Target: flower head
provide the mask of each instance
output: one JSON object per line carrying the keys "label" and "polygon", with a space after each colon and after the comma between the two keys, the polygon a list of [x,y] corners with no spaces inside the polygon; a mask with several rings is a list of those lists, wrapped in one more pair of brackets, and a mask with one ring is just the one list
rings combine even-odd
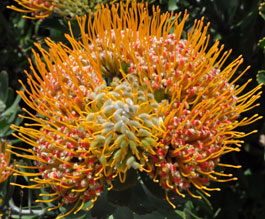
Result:
{"label": "flower head", "polygon": [[36,68],[30,61],[32,74],[26,72],[28,88],[22,83],[26,93],[18,92],[22,98],[39,115],[35,115],[24,109],[28,115],[23,117],[33,121],[24,127],[12,126],[18,133],[17,137],[33,146],[33,149],[15,148],[26,153],[15,153],[19,156],[34,160],[36,173],[15,172],[19,174],[35,177],[30,180],[37,183],[32,188],[50,187],[55,191],[47,196],[55,196],[49,200],[38,200],[45,202],[59,200],[57,208],[70,202],[75,202],[74,207],[67,215],[73,211],[78,212],[89,199],[95,201],[105,185],[112,187],[113,180],[118,176],[121,182],[125,181],[127,171],[131,168],[145,172],[165,190],[165,195],[169,203],[168,192],[172,191],[179,195],[183,196],[187,193],[194,197],[201,198],[192,193],[192,186],[209,195],[207,191],[220,189],[207,187],[210,180],[223,182],[236,179],[229,174],[215,171],[215,166],[238,167],[220,163],[220,156],[232,151],[237,151],[242,142],[241,138],[249,134],[235,131],[236,127],[249,124],[259,119],[258,115],[238,120],[239,114],[258,105],[253,103],[259,98],[261,85],[240,96],[245,87],[249,84],[250,80],[241,86],[234,86],[235,82],[243,75],[248,68],[236,77],[232,78],[242,61],[241,56],[224,68],[224,63],[231,52],[226,52],[220,57],[223,46],[219,47],[217,42],[207,50],[209,38],[207,31],[208,25],[203,27],[203,20],[196,21],[186,40],[180,38],[185,21],[188,17],[186,12],[180,22],[181,13],[175,15],[172,13],[160,14],[160,8],[153,8],[153,19],[149,15],[145,4],[132,3],[131,8],[121,3],[110,7],[101,5],[95,13],[92,21],[92,16],[77,19],[81,30],[81,42],[75,40],[72,33],[66,36],[71,45],[71,49],[62,43],[55,43],[47,38],[48,52],[36,43],[41,55],[34,51]]}
{"label": "flower head", "polygon": [[19,12],[26,13],[31,13],[32,17],[30,16],[23,16],[26,18],[41,19],[47,17],[53,13],[55,7],[57,7],[54,2],[54,0],[15,0],[22,8],[22,9],[17,7],[13,5],[7,7],[9,8]]}
{"label": "flower head", "polygon": [[[0,139],[0,173],[1,171],[0,178],[0,183],[3,183],[12,173],[13,172],[11,168],[12,168],[12,165],[9,165],[10,160],[11,156],[10,157],[10,153],[5,147],[5,152],[2,151],[3,147],[2,149],[2,142]],[[4,145],[7,145],[5,141]]]}
{"label": "flower head", "polygon": [[[32,124],[25,124],[29,127],[12,127],[20,133],[16,136],[34,147],[32,149],[21,149],[27,154],[20,154],[13,152],[18,156],[34,160],[36,166],[28,167],[39,170],[37,173],[22,173],[17,170],[15,174],[36,177],[31,180],[37,184],[27,187],[32,188],[42,188],[48,186],[54,190],[54,194],[40,194],[40,196],[48,196],[52,198],[48,200],[37,200],[37,202],[48,202],[60,199],[58,205],[50,210],[57,208],[69,203],[75,203],[74,208],[65,215],[70,214],[81,203],[80,207],[75,211],[79,211],[87,201],[93,200],[93,204],[104,187],[103,174],[98,173],[102,169],[102,165],[95,155],[89,152],[90,143],[88,140],[92,137],[93,129],[83,126],[81,122],[86,116],[86,103],[84,100],[96,86],[103,82],[89,63],[90,59],[84,50],[71,50],[59,44],[46,40],[50,48],[48,53],[38,45],[37,46],[41,52],[45,62],[43,62],[38,54],[34,52],[38,72],[42,75],[38,75],[32,66],[35,78],[28,74],[28,84],[31,88],[30,93],[30,99],[28,99],[24,93],[19,92],[21,96],[31,108],[35,110],[41,117],[32,114],[25,109],[29,115],[27,118],[32,120]],[[35,125],[41,128],[38,130],[33,128]],[[17,148],[11,145],[10,148]],[[29,94],[29,90],[25,91]]]}
{"label": "flower head", "polygon": [[22,17],[33,19],[41,19],[45,18],[49,16],[54,12],[59,14],[63,16],[75,17],[79,15],[83,15],[89,12],[89,10],[95,10],[97,5],[103,3],[113,2],[115,1],[103,0],[68,0],[13,0],[16,2],[22,7],[22,9],[15,6],[9,6],[9,8],[19,12],[26,13],[31,13],[31,16],[24,16]]}

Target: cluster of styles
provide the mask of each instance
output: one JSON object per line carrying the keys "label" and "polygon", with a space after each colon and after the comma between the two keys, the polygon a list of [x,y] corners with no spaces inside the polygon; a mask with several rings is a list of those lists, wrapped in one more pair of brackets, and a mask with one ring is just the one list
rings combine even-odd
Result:
{"label": "cluster of styles", "polygon": [[153,8],[153,17],[149,15],[146,4],[138,3],[125,4],[121,3],[98,7],[93,16],[77,18],[81,34],[80,41],[76,41],[72,33],[66,37],[72,47],[46,39],[48,51],[42,48],[40,44],[35,44],[40,53],[34,51],[35,65],[30,62],[32,73],[26,72],[28,78],[27,85],[21,83],[26,92],[18,92],[27,105],[38,113],[33,114],[25,108],[26,116],[21,116],[32,121],[24,126],[11,126],[17,132],[16,137],[31,145],[33,149],[28,149],[10,146],[10,150],[18,156],[33,160],[35,172],[21,172],[17,164],[16,174],[28,176],[36,183],[28,188],[51,188],[55,193],[42,195],[50,196],[49,200],[36,200],[40,202],[58,201],[58,205],[50,210],[55,209],[70,203],[75,203],[73,208],[60,218],[72,212],[76,213],[81,210],[86,202],[92,200],[91,208],[104,188],[112,189],[113,181],[118,179],[122,184],[126,179],[126,173],[131,169],[145,173],[165,191],[165,199],[174,207],[168,196],[169,192],[184,197],[187,193],[196,198],[202,198],[192,192],[196,188],[209,197],[209,192],[220,188],[209,188],[209,181],[224,182],[237,179],[230,174],[215,171],[216,167],[239,167],[220,162],[220,157],[228,152],[238,151],[242,142],[241,138],[254,132],[246,133],[235,131],[236,127],[250,124],[261,117],[256,115],[238,120],[239,114],[259,105],[254,103],[260,96],[260,85],[250,91],[240,95],[251,80],[240,86],[234,85],[247,69],[239,74],[234,74],[243,60],[239,57],[227,66],[223,65],[232,51],[222,53],[223,47],[216,42],[208,48],[209,37],[207,33],[208,25],[204,26],[203,19],[195,22],[193,28],[187,35],[187,39],[181,39],[184,24],[188,17],[187,12],[183,15],[170,13],[160,14],[160,8]]}

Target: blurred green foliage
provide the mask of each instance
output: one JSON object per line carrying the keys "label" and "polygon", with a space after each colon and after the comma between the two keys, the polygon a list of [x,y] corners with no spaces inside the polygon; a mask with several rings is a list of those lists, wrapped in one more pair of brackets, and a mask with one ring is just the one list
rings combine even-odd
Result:
{"label": "blurred green foliage", "polygon": [[[264,119],[239,130],[247,132],[256,128],[259,133],[247,137],[240,153],[233,153],[222,158],[224,162],[243,165],[241,169],[227,170],[238,178],[237,182],[217,184],[222,190],[221,192],[214,192],[210,198],[205,197],[201,200],[177,198],[174,202],[177,206],[177,210],[173,210],[168,203],[161,199],[160,192],[144,175],[130,177],[131,186],[121,191],[113,190],[109,192],[105,191],[99,198],[91,212],[82,211],[68,218],[86,218],[90,217],[123,219],[124,218],[149,219],[158,218],[209,218],[247,219],[252,218],[261,219],[265,218],[265,155],[264,151],[265,143],[265,126]],[[265,64],[264,60],[265,42],[265,6],[259,7],[262,1],[254,0],[155,0],[149,6],[151,11],[152,5],[160,5],[162,12],[169,11],[182,11],[187,10],[190,16],[185,28],[186,32],[191,28],[194,20],[204,17],[205,23],[210,22],[210,28],[211,42],[218,40],[225,45],[225,50],[234,49],[229,61],[242,54],[245,60],[239,71],[242,71],[246,66],[251,65],[251,69],[237,82],[242,84],[250,78],[254,79],[252,84],[254,88],[256,81],[256,74],[259,83],[265,83]],[[69,33],[66,18],[53,15],[44,20],[30,20],[22,19],[22,14],[6,9],[6,5],[11,5],[11,0],[1,0],[0,5],[0,90],[0,138],[10,138],[11,131],[8,126],[12,123],[20,123],[21,119],[16,116],[20,110],[18,106],[19,98],[15,98],[14,89],[20,89],[17,79],[25,80],[24,69],[28,69],[28,63],[27,59],[32,57],[31,49],[34,48],[34,42],[43,43],[46,36],[56,41],[61,41],[65,43],[64,33]],[[13,197],[15,206],[20,206],[23,210],[28,209],[27,197],[34,198],[37,194],[28,192],[21,198]],[[260,100],[261,106],[251,111],[252,115],[256,113],[264,116],[264,94]],[[57,212],[47,212],[43,218],[54,218]],[[78,29],[74,21],[70,21],[73,25],[73,33],[78,37]],[[1,190],[9,191],[8,183],[2,185]],[[19,212],[12,211],[12,218],[19,218]],[[141,177],[144,183],[136,183],[135,177]],[[41,207],[33,202],[33,209],[41,210]],[[33,214],[22,218],[40,218]],[[31,184],[27,179],[19,179],[26,184]],[[16,197],[21,190],[16,189],[14,193]],[[6,200],[10,199],[7,194],[2,193]],[[19,107],[27,107],[22,101]],[[84,207],[89,207],[89,203]]]}
{"label": "blurred green foliage", "polygon": [[18,125],[22,122],[22,118],[18,117],[18,114],[22,112],[19,106],[19,103],[21,99],[18,95],[14,98],[15,94],[14,90],[10,89],[8,86],[8,75],[6,72],[2,71],[1,73],[0,71],[0,139],[2,139],[10,135],[13,131],[10,127],[11,124],[15,124]]}

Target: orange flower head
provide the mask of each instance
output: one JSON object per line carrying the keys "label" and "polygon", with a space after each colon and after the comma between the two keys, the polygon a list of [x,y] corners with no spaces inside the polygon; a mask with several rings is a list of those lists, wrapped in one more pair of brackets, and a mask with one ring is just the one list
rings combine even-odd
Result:
{"label": "orange flower head", "polygon": [[42,19],[47,17],[52,14],[55,8],[56,7],[57,7],[53,0],[13,0],[16,2],[21,6],[24,8],[22,9],[12,5],[7,7],[9,8],[19,12],[26,13],[31,13],[32,15],[32,17],[28,16],[24,16],[25,18],[36,19]]}
{"label": "orange flower head", "polygon": [[23,16],[24,18],[33,19],[42,19],[47,17],[54,13],[73,18],[89,13],[90,10],[94,11],[95,10],[96,10],[97,5],[103,3],[113,3],[117,0],[111,1],[113,0],[85,0],[87,1],[81,0],[13,0],[18,3],[22,8],[14,6],[14,5],[7,7],[9,8],[16,11],[24,13],[31,13],[31,16]]}
{"label": "orange flower head", "polygon": [[[89,151],[90,143],[88,139],[92,139],[93,129],[83,126],[82,122],[86,116],[86,101],[84,101],[90,94],[95,87],[103,83],[102,78],[98,77],[97,71],[89,63],[90,58],[89,54],[79,48],[71,50],[63,45],[54,43],[47,38],[46,42],[50,49],[47,53],[39,44],[36,44],[46,62],[43,62],[39,54],[34,51],[37,72],[31,62],[31,68],[35,78],[26,72],[28,76],[28,84],[31,90],[25,89],[29,96],[22,92],[18,92],[28,105],[39,114],[35,115],[24,109],[29,114],[24,117],[32,120],[32,124],[26,124],[26,127],[21,127],[11,126],[20,133],[15,136],[33,146],[33,149],[24,149],[18,148],[27,154],[20,154],[13,152],[18,156],[33,160],[36,166],[28,167],[39,171],[36,173],[27,173],[16,171],[16,175],[23,175],[36,178],[30,179],[37,184],[31,186],[23,186],[30,188],[46,188],[48,184],[53,189],[54,193],[50,194],[40,194],[40,196],[48,196],[52,198],[48,200],[37,200],[37,202],[48,202],[60,199],[58,205],[50,210],[58,208],[66,204],[75,203],[74,208],[65,215],[69,214],[74,210],[78,211],[83,207],[84,203],[90,201],[95,202],[98,196],[104,188],[103,174],[98,173],[103,168],[97,157]],[[39,130],[33,128],[35,126],[41,127]],[[76,209],[80,201],[81,205]],[[17,147],[11,146],[9,148],[15,148]]]}
{"label": "orange flower head", "polygon": [[113,180],[118,176],[121,182],[125,181],[127,171],[131,168],[145,172],[165,190],[165,196],[169,203],[174,207],[168,197],[168,191],[183,196],[187,193],[196,198],[202,198],[192,193],[192,187],[196,188],[209,195],[208,191],[220,189],[207,187],[210,180],[222,182],[236,179],[229,174],[215,171],[217,166],[230,167],[239,167],[220,163],[220,157],[228,152],[238,151],[242,142],[241,138],[254,132],[246,133],[235,131],[236,127],[250,124],[260,118],[257,114],[247,118],[239,119],[239,114],[259,105],[254,103],[260,96],[260,85],[250,91],[240,95],[251,80],[240,86],[235,84],[248,68],[235,77],[235,73],[242,62],[241,56],[224,68],[224,64],[231,52],[225,52],[221,55],[223,48],[217,41],[212,47],[207,48],[209,40],[207,33],[208,25],[204,27],[203,20],[196,21],[192,30],[187,35],[187,39],[181,39],[184,24],[189,15],[185,12],[181,21],[181,13],[176,14],[170,13],[160,14],[160,8],[153,8],[153,18],[148,15],[147,5],[140,3],[125,4],[121,3],[110,7],[101,5],[92,17],[92,11],[88,17],[77,18],[81,32],[81,41],[76,41],[72,33],[66,37],[71,45],[71,49],[62,43],[55,43],[47,38],[48,52],[36,43],[41,55],[34,51],[35,68],[30,60],[32,74],[27,73],[27,87],[22,83],[26,93],[18,92],[22,98],[38,115],[33,114],[26,109],[28,116],[21,116],[33,121],[25,126],[12,126],[18,133],[17,137],[31,145],[33,149],[15,148],[25,153],[12,152],[19,156],[34,160],[36,173],[27,173],[16,170],[16,174],[35,177],[31,180],[37,184],[27,187],[34,188],[51,187],[55,193],[42,195],[55,196],[49,200],[38,200],[44,202],[59,200],[58,208],[65,204],[74,202],[74,208],[65,215],[78,212],[89,199],[95,201],[106,183],[112,187]]}
{"label": "orange flower head", "polygon": [[[0,183],[2,183],[11,175],[13,171],[12,170],[12,165],[9,165],[11,156],[10,157],[10,152],[5,148],[5,152],[2,151],[2,142],[0,139],[0,173],[1,171],[0,178]],[[6,142],[3,144],[7,145]]]}

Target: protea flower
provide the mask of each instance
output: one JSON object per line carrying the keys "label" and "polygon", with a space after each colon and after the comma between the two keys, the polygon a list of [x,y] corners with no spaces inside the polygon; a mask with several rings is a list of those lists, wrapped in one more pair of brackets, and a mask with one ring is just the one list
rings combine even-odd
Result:
{"label": "protea flower", "polygon": [[247,69],[236,76],[235,73],[242,62],[241,56],[225,67],[223,66],[231,51],[225,52],[220,56],[223,46],[219,47],[217,42],[207,50],[209,39],[207,32],[208,25],[203,27],[203,20],[196,21],[191,32],[187,34],[187,39],[181,39],[183,27],[188,16],[185,12],[180,22],[181,13],[177,14],[169,13],[160,14],[160,8],[153,8],[153,18],[148,15],[147,5],[140,3],[125,4],[121,3],[110,7],[101,5],[95,13],[93,19],[84,17],[77,19],[81,30],[81,41],[76,41],[72,33],[66,36],[71,45],[71,49],[62,43],[55,43],[49,39],[45,40],[49,51],[36,44],[41,55],[34,51],[35,66],[30,62],[32,74],[28,73],[27,87],[21,82],[26,92],[18,92],[27,105],[38,113],[36,115],[25,109],[28,116],[22,116],[32,121],[24,126],[11,126],[18,132],[16,136],[30,145],[33,149],[16,148],[26,153],[13,152],[18,156],[33,160],[35,164],[36,173],[15,172],[22,175],[34,177],[30,180],[37,183],[31,187],[37,188],[50,187],[55,193],[42,195],[55,196],[49,200],[38,200],[44,202],[59,200],[57,208],[68,203],[75,202],[74,208],[65,215],[78,212],[88,200],[96,200],[105,185],[111,189],[113,180],[125,181],[127,171],[131,168],[145,172],[165,190],[165,196],[169,203],[174,207],[168,197],[168,192],[172,191],[179,195],[183,196],[187,193],[196,198],[201,198],[190,191],[193,186],[209,196],[208,191],[220,189],[207,187],[210,180],[223,182],[236,179],[229,174],[215,171],[215,166],[239,167],[220,163],[220,156],[232,151],[239,151],[239,147],[243,141],[238,139],[254,132],[244,133],[233,130],[237,127],[250,124],[260,118],[257,114],[249,118],[239,119],[239,114],[259,105],[254,103],[260,96],[260,85],[245,94],[239,95],[252,80],[248,80],[243,86],[234,85]]}

